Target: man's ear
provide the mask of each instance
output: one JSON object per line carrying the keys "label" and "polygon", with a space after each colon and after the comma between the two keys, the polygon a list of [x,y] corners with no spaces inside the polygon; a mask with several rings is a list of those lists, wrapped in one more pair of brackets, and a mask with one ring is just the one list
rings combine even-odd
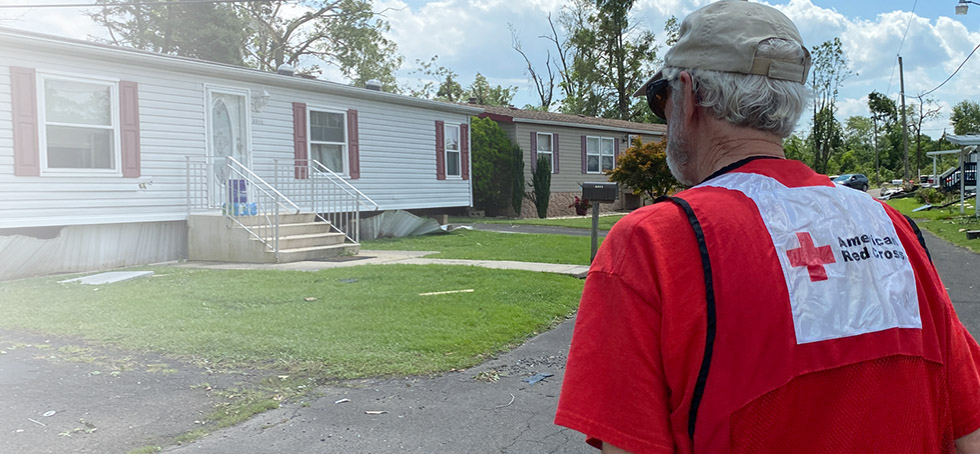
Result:
{"label": "man's ear", "polygon": [[692,75],[687,71],[682,71],[678,77],[681,84],[681,88],[680,93],[672,93],[672,96],[681,96],[681,102],[684,108],[684,116],[683,121],[685,125],[689,126],[697,120],[697,116],[701,114],[698,109],[697,101],[698,97],[694,90]]}

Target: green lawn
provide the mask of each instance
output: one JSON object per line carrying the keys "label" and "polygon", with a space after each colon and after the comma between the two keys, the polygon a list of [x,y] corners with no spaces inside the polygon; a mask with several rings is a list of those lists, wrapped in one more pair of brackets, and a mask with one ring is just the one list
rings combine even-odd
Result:
{"label": "green lawn", "polygon": [[[583,281],[568,276],[456,266],[366,265],[315,272],[202,270],[178,267],[155,267],[156,276],[102,286],[57,283],[65,277],[48,277],[0,283],[0,328],[72,336],[129,349],[158,352],[221,364],[316,372],[321,377],[346,378],[385,375],[419,374],[470,367],[563,319],[576,308],[582,289]],[[419,293],[469,289],[473,292],[423,296]]]}
{"label": "green lawn", "polygon": [[967,216],[961,216],[958,205],[945,208],[915,212],[911,211],[924,205],[913,197],[901,199],[889,200],[888,204],[915,220],[918,226],[945,240],[969,249],[975,252],[980,252],[980,240],[966,240],[965,230],[980,230],[980,219],[971,215],[975,212],[972,203],[968,201],[968,207],[965,211]]}
{"label": "green lawn", "polygon": [[504,233],[462,229],[446,234],[436,234],[423,236],[373,240],[362,242],[362,249],[437,251],[441,252],[427,257],[433,258],[487,260],[507,260],[531,262],[588,265],[591,251],[591,236]]}
{"label": "green lawn", "polygon": [[[477,218],[456,217],[450,218],[450,223],[464,225],[478,223],[488,223],[518,225],[533,225],[554,226],[587,229],[592,229],[592,216],[585,216],[572,218],[550,219],[529,218],[525,219]],[[608,215],[600,216],[599,221],[599,229],[604,230],[608,230],[619,220],[623,218],[625,214],[621,215]]]}

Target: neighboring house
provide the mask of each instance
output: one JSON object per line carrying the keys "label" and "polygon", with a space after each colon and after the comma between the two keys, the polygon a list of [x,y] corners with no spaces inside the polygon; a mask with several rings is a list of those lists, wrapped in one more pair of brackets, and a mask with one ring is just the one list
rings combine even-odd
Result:
{"label": "neighboring house", "polygon": [[[615,167],[619,154],[631,145],[635,137],[640,137],[643,143],[662,140],[666,133],[666,125],[641,123],[610,119],[527,110],[510,107],[479,106],[486,111],[479,116],[492,118],[523,151],[525,166],[525,179],[530,182],[532,170],[540,156],[544,156],[552,163],[551,194],[548,216],[574,215],[574,209],[570,207],[576,195],[581,195],[581,182],[609,181],[604,172]],[[602,205],[603,209],[635,208],[641,201],[626,188],[620,188],[621,194],[616,204]],[[535,207],[531,201],[526,199],[523,205],[522,217],[536,217]]]}
{"label": "neighboring house", "polygon": [[[15,30],[0,27],[0,255],[0,280],[12,277],[150,263],[188,257],[188,220],[196,214],[249,214],[263,195],[278,202],[265,204],[321,213],[325,210],[304,189],[329,181],[336,193],[357,195],[357,212],[398,209],[443,211],[472,205],[469,156],[469,119],[483,109],[424,100],[358,87]],[[313,158],[336,174],[314,169]],[[241,162],[240,168],[222,167],[225,162]],[[290,206],[275,197],[296,199]]]}

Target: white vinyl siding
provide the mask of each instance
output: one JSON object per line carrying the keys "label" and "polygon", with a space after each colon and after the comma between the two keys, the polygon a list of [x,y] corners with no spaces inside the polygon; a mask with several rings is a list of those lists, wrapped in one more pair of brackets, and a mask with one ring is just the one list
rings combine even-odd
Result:
{"label": "white vinyl siding", "polygon": [[38,136],[40,145],[42,170],[43,174],[100,174],[121,175],[120,166],[118,83],[101,79],[56,75],[38,72]]}
{"label": "white vinyl siding", "polygon": [[586,140],[587,173],[601,173],[606,170],[610,170],[614,168],[615,164],[615,139],[606,137],[593,137],[589,136]]}
{"label": "white vinyl siding", "polygon": [[444,128],[446,176],[451,177],[461,178],[461,160],[460,137],[460,130],[459,125],[452,125],[446,124]]}
{"label": "white vinyl siding", "polygon": [[345,175],[349,174],[349,166],[347,152],[347,129],[345,113],[314,108],[309,108],[309,153],[310,159],[317,161],[336,173]]}
{"label": "white vinyl siding", "polygon": [[553,154],[553,139],[551,133],[536,133],[536,148],[537,158],[546,157],[551,173],[555,173],[555,168]]}

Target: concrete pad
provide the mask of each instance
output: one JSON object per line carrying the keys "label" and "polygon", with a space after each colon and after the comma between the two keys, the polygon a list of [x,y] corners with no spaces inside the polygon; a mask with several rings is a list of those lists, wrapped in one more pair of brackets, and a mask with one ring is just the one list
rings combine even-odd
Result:
{"label": "concrete pad", "polygon": [[154,274],[152,271],[129,271],[125,272],[106,272],[88,276],[61,281],[58,283],[68,283],[77,282],[81,284],[96,285],[109,284],[142,277],[150,276]]}

